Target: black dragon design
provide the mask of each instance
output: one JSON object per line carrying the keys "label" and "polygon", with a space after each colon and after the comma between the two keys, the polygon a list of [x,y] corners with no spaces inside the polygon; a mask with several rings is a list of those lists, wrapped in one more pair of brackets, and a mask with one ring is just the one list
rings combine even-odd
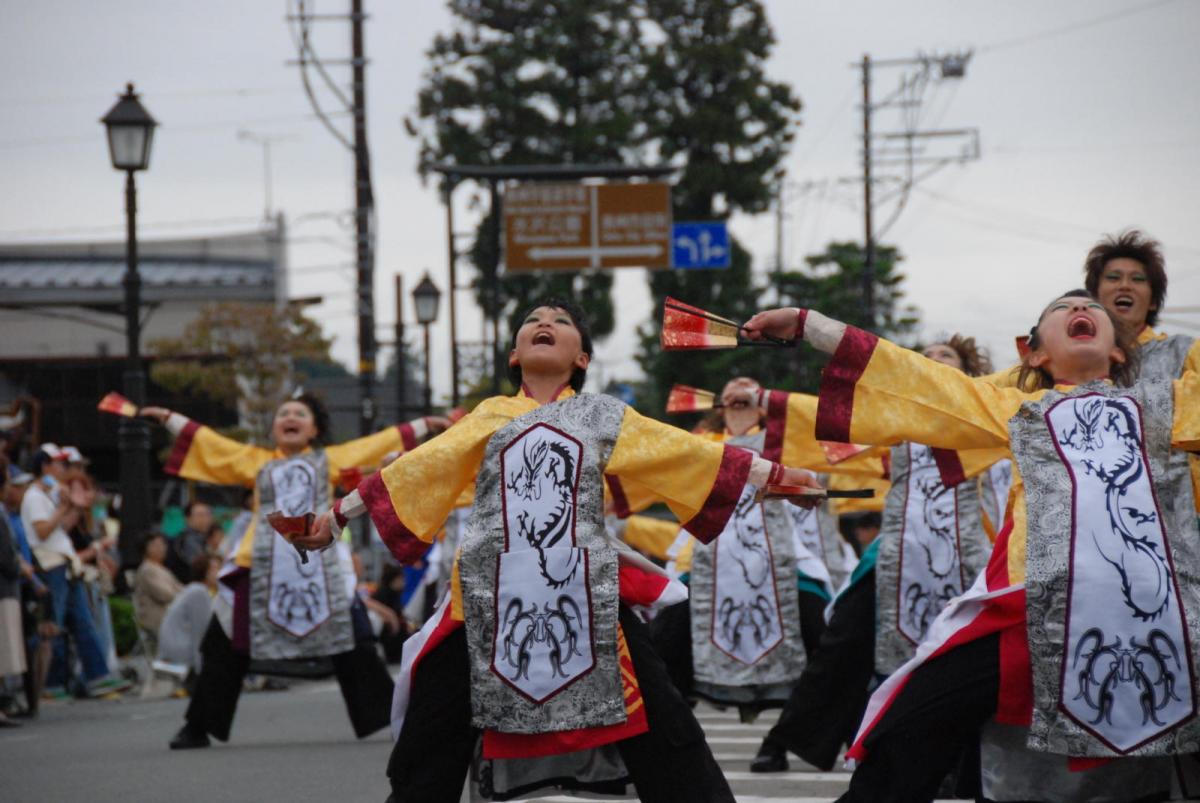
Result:
{"label": "black dragon design", "polygon": [[741,643],[743,630],[748,630],[757,648],[763,648],[774,629],[773,609],[768,599],[762,594],[757,594],[753,602],[736,602],[731,598],[724,598],[718,607],[718,619],[722,635],[733,651],[737,651]]}
{"label": "black dragon design", "polygon": [[753,493],[744,493],[737,504],[732,517],[737,548],[729,552],[739,566],[746,584],[753,590],[759,590],[771,575],[772,564],[769,550],[765,542],[765,527],[761,517],[752,516],[759,504],[755,499]]}
{"label": "black dragon design", "polygon": [[539,571],[553,589],[560,589],[572,579],[580,564],[579,554],[575,552],[563,576],[554,576],[550,570],[545,551],[562,543],[565,538],[569,544],[574,510],[574,481],[576,470],[575,458],[566,446],[558,442],[529,438],[522,446],[522,463],[518,471],[506,480],[506,489],[520,500],[541,501],[546,492],[553,494],[553,507],[545,521],[539,521],[527,510],[521,510],[516,517],[518,533],[539,555]]}
{"label": "black dragon design", "polygon": [[559,595],[556,604],[544,603],[540,612],[535,602],[526,609],[521,598],[515,598],[509,602],[504,615],[501,629],[505,634],[502,643],[504,660],[515,669],[512,679],[527,679],[535,645],[542,645],[554,677],[568,677],[562,668],[573,656],[581,655],[578,645],[583,621],[579,605],[568,595]]}
{"label": "black dragon design", "polygon": [[1100,628],[1091,628],[1084,633],[1075,647],[1072,669],[1076,671],[1079,690],[1074,699],[1081,699],[1097,714],[1091,724],[1112,723],[1112,713],[1120,687],[1132,684],[1138,695],[1144,725],[1150,722],[1162,726],[1158,713],[1172,700],[1181,700],[1175,691],[1177,674],[1183,668],[1179,650],[1170,637],[1160,629],[1152,630],[1141,644],[1136,637],[1130,638],[1128,647],[1124,646],[1120,635],[1107,644]]}
{"label": "black dragon design", "polygon": [[[1084,458],[1080,461],[1086,472],[1100,480],[1105,488],[1105,506],[1111,527],[1107,530],[1093,531],[1091,535],[1099,553],[1118,573],[1125,602],[1137,619],[1152,622],[1169,608],[1172,573],[1158,542],[1148,535],[1138,535],[1137,528],[1145,525],[1159,525],[1157,511],[1140,509],[1122,502],[1130,487],[1143,478],[1145,471],[1137,422],[1128,408],[1116,400],[1100,398],[1076,401],[1073,407],[1074,424],[1058,443],[1079,453],[1096,453],[1104,449],[1108,435],[1116,439],[1116,455],[1105,460]],[[1130,576],[1154,578],[1134,586]],[[1154,536],[1162,534],[1158,526],[1154,526]]]}

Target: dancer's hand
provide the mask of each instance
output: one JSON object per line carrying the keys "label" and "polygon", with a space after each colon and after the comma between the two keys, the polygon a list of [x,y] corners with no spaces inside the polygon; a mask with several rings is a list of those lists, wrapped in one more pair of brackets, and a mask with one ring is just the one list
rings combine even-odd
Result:
{"label": "dancer's hand", "polygon": [[768,336],[790,341],[795,339],[799,325],[801,309],[793,307],[761,311],[750,318],[743,326],[743,330],[747,339],[754,341],[760,340]]}
{"label": "dancer's hand", "polygon": [[332,511],[327,511],[316,517],[309,533],[303,536],[297,536],[292,543],[298,547],[310,550],[321,550],[331,545],[335,538],[333,531],[333,520]]}
{"label": "dancer's hand", "polygon": [[165,424],[171,413],[170,409],[156,406],[147,406],[139,409],[138,416],[152,419],[161,425]]}
{"label": "dancer's hand", "polygon": [[[813,474],[807,470],[785,466],[782,477],[781,484],[822,489],[821,485]],[[801,497],[789,498],[790,503],[802,508],[809,509],[817,507],[824,500],[819,497]]]}

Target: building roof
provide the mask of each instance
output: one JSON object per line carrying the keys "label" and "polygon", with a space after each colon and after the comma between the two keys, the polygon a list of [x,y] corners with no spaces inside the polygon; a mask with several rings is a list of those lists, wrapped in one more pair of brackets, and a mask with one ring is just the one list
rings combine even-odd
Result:
{"label": "building roof", "polygon": [[[170,301],[206,302],[232,300],[273,302],[286,296],[283,218],[259,230],[214,236],[139,242],[139,274],[142,280],[141,297],[146,304]],[[66,306],[106,307],[123,303],[126,243],[117,241],[89,243],[44,243],[0,246],[0,307]]]}
{"label": "building roof", "polygon": [[[126,268],[124,258],[96,257],[11,256],[0,253],[0,293],[5,305],[102,305],[119,304],[123,299],[123,280]],[[275,266],[272,260],[181,258],[144,258],[139,261],[142,299],[148,303],[177,300],[197,300],[198,295],[205,301],[234,300],[271,302],[275,300]]]}

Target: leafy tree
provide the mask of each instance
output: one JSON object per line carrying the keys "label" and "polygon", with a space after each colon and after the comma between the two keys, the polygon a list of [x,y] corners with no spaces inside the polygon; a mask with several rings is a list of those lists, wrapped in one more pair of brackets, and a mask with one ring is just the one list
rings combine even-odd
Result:
{"label": "leafy tree", "polygon": [[[427,176],[433,163],[496,165],[621,162],[633,158],[642,127],[640,87],[644,70],[634,5],[622,0],[450,0],[448,6],[456,21],[453,32],[437,35],[428,53],[429,68],[418,96],[417,114],[425,125],[409,129],[421,138],[420,170]],[[493,209],[479,225],[470,256],[479,273],[475,283],[479,303],[488,317],[519,315],[522,300],[548,295],[582,298],[588,303],[595,334],[601,337],[613,331],[612,276],[596,271],[513,274],[497,278],[499,222]]]}
{"label": "leafy tree", "polygon": [[148,345],[158,358],[151,368],[152,381],[172,391],[197,393],[219,401],[237,404],[240,415],[251,433],[268,433],[276,406],[305,378],[296,368],[297,361],[307,360],[323,364],[331,364],[329,349],[331,341],[323,337],[318,324],[303,315],[300,307],[238,302],[222,302],[203,307],[198,317],[187,326],[180,337],[155,340]]}
{"label": "leafy tree", "polygon": [[[647,58],[648,139],[654,142],[662,159],[682,166],[682,172],[672,194],[676,221],[727,219],[733,212],[758,213],[768,209],[787,149],[793,137],[800,103],[787,84],[769,79],[764,68],[775,40],[762,3],[728,0],[644,0],[645,27],[652,30]],[[776,368],[778,356],[765,349],[665,355],[658,349],[657,320],[642,328],[642,348],[638,359],[648,378],[637,405],[652,414],[660,414],[669,387],[676,382],[714,388],[735,374],[749,374],[777,387],[790,387],[789,378]],[[762,306],[762,288],[754,281],[749,254],[733,239],[730,269],[713,271],[664,271],[650,274],[649,282],[656,312],[667,295],[743,320]]]}

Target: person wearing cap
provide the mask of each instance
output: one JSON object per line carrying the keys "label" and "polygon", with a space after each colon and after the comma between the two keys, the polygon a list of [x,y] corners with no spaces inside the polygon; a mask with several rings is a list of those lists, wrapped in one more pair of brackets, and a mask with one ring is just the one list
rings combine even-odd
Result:
{"label": "person wearing cap", "polygon": [[[38,479],[29,486],[21,505],[21,516],[24,529],[33,546],[33,552],[44,570],[51,593],[55,626],[62,631],[63,625],[74,640],[89,695],[99,695],[128,688],[128,683],[112,677],[97,633],[84,586],[79,580],[82,565],[68,533],[79,522],[82,512],[61,488],[66,475],[66,455],[57,445],[46,442],[34,456],[31,468]],[[48,687],[56,689],[63,688],[67,680],[66,646],[63,637],[55,638]]]}

